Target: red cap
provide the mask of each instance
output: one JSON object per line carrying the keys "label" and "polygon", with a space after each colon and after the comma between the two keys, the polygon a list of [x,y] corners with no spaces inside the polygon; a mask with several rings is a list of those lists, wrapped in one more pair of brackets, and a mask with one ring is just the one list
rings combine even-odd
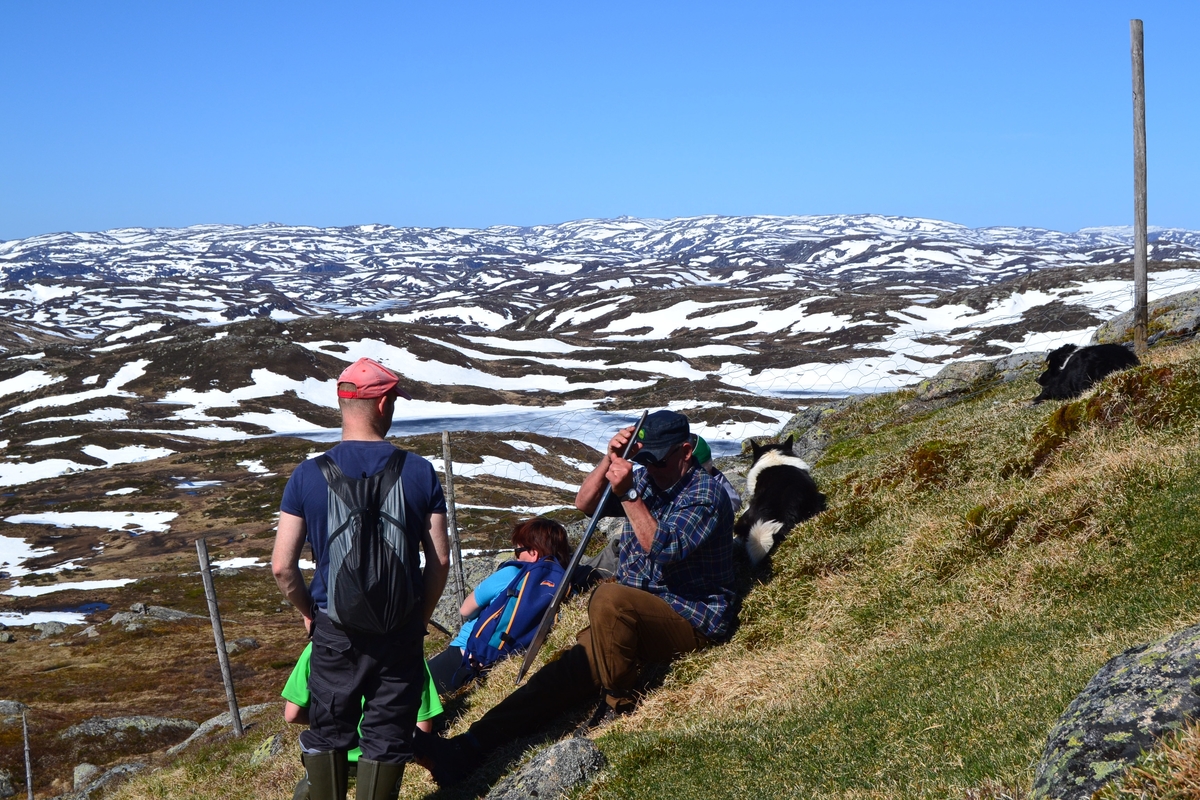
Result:
{"label": "red cap", "polygon": [[[411,401],[412,397],[398,386],[399,377],[381,364],[369,358],[361,358],[345,369],[338,378],[338,397],[350,399],[374,399],[390,394],[395,394]],[[354,389],[348,391],[342,388],[346,384],[354,385]]]}

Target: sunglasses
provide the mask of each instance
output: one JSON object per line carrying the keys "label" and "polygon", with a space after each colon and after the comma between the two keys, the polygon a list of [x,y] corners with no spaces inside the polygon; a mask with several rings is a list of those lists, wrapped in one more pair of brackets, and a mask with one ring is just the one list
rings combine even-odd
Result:
{"label": "sunglasses", "polygon": [[519,556],[526,552],[530,552],[531,548],[520,546],[514,547],[513,552],[515,556]]}
{"label": "sunglasses", "polygon": [[662,459],[655,459],[648,454],[635,456],[634,460],[639,463],[645,466],[655,468],[661,468],[666,466],[668,461],[681,446],[682,442],[673,446]]}

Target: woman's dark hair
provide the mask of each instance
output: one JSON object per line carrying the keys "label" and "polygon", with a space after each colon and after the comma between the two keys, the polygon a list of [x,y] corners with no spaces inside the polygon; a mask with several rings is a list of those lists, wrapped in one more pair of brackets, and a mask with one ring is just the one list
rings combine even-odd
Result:
{"label": "woman's dark hair", "polygon": [[565,529],[559,522],[541,516],[520,521],[514,526],[511,539],[514,546],[537,551],[541,559],[552,557],[565,568],[572,554],[567,538]]}

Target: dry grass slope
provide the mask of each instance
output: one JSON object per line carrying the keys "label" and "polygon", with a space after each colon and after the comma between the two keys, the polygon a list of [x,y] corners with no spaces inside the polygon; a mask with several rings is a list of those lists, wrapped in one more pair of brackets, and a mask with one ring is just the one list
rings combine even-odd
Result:
{"label": "dry grass slope", "polygon": [[[1195,623],[1200,581],[1200,345],[1193,342],[1153,351],[1143,367],[1113,377],[1088,396],[1071,404],[1031,406],[1032,381],[1007,384],[941,409],[921,405],[908,391],[874,397],[845,410],[834,424],[834,442],[814,469],[830,499],[830,511],[792,531],[746,599],[742,627],[730,644],[682,659],[639,709],[600,736],[611,765],[581,797],[775,797],[866,798],[921,797],[1024,798],[1048,728],[1089,676],[1116,651]],[[213,788],[164,785],[161,774],[137,778],[118,797],[286,797],[298,768],[270,767],[272,785],[216,777],[203,760],[241,758],[216,749],[175,768]],[[508,693],[516,664],[504,666],[466,700],[455,733]],[[526,742],[486,764],[480,781],[445,797],[476,796],[508,767]],[[570,642],[585,616],[578,600],[565,614],[543,659]],[[434,788],[416,767],[407,775],[402,797],[422,797]]]}

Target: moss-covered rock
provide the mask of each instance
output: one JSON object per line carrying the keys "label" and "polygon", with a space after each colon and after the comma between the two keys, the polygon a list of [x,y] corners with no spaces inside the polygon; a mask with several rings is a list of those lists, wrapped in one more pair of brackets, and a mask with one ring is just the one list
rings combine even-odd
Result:
{"label": "moss-covered rock", "polygon": [[1133,648],[1111,659],[1093,678],[1062,715],[1051,732],[1036,772],[1033,797],[1060,800],[1088,798],[1100,787],[1119,774],[1164,733],[1180,728],[1184,719],[1196,716],[1200,706],[1200,625],[1157,642]]}
{"label": "moss-covered rock", "polygon": [[934,377],[921,381],[916,388],[916,396],[918,400],[927,401],[946,397],[975,389],[995,377],[996,371],[996,362],[989,360],[971,360],[951,363],[942,368]]}
{"label": "moss-covered rock", "polygon": [[[1148,322],[1147,333],[1148,337],[1165,336],[1182,336],[1194,333],[1200,326],[1200,290],[1190,290],[1156,300],[1147,305]],[[1093,335],[1091,343],[1121,343],[1133,341],[1134,314],[1132,310],[1115,317],[1099,326]]]}

